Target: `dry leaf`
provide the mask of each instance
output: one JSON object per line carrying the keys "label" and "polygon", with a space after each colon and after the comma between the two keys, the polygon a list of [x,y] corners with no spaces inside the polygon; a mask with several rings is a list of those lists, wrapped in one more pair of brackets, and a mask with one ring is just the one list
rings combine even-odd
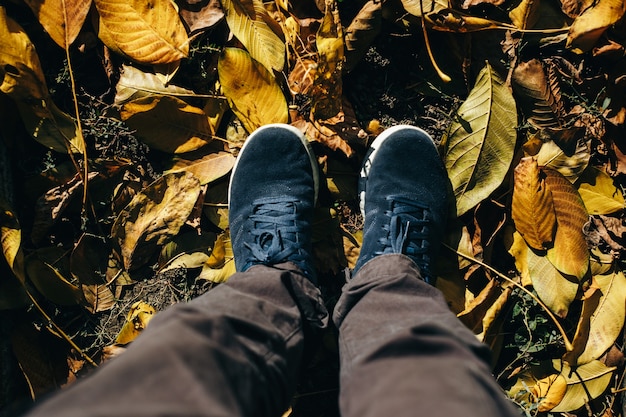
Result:
{"label": "dry leaf", "polygon": [[420,17],[426,14],[432,13],[436,13],[448,7],[448,2],[443,0],[429,1],[424,2],[423,0],[402,0],[402,4],[405,10],[409,13],[415,16]]}
{"label": "dry leaf", "polygon": [[194,91],[169,84],[165,85],[156,74],[143,71],[141,69],[128,65],[122,65],[120,78],[116,85],[116,93],[114,101],[115,105],[122,105],[132,100],[155,95],[160,96],[168,95],[173,96],[194,96]]}
{"label": "dry leaf", "polygon": [[205,280],[215,283],[223,283],[236,272],[236,268],[231,244],[230,235],[227,231],[218,236],[216,240],[208,260],[205,263],[198,279]]}
{"label": "dry leaf", "polygon": [[590,167],[583,173],[578,186],[578,191],[590,215],[591,214],[609,214],[617,212],[625,208],[625,204],[624,197],[621,191],[616,187],[612,178],[605,172],[595,167]]}
{"label": "dry leaf", "polygon": [[531,390],[532,393],[538,405],[538,411],[543,412],[549,411],[561,402],[567,390],[567,380],[560,374],[552,374],[542,379],[538,380]]}
{"label": "dry leaf", "polygon": [[591,156],[590,145],[590,141],[584,140],[578,140],[573,153],[568,154],[553,141],[545,142],[536,156],[539,166],[545,166],[556,170],[573,183],[578,179],[581,174],[587,167]]}
{"label": "dry leaf", "polygon": [[62,48],[68,48],[74,41],[77,37],[83,25],[91,6],[92,0],[47,0],[43,1],[31,0],[26,0],[27,4],[31,9],[43,27],[53,40]]}
{"label": "dry leaf", "polygon": [[224,11],[223,11],[219,0],[204,0],[199,2],[194,0],[180,0],[176,3],[180,8],[180,14],[189,29],[190,33],[192,33],[208,29],[212,27],[224,18]]}
{"label": "dry leaf", "polygon": [[570,182],[558,172],[550,169],[543,169],[546,176],[545,182],[548,190],[552,193],[557,222],[557,227],[553,247],[548,250],[547,257],[556,268],[563,273],[582,279],[588,270],[589,262],[589,250],[582,230],[589,217],[579,194]]}
{"label": "dry leaf", "polygon": [[347,28],[346,27],[344,36],[345,46],[345,63],[343,67],[343,71],[350,71],[357,65],[368,49],[380,31],[382,23],[382,3],[374,0],[369,0],[363,6]]}
{"label": "dry leaf", "polygon": [[583,53],[588,51],[595,46],[596,42],[605,31],[622,17],[626,11],[626,2],[623,0],[598,0],[576,17],[570,28],[567,40],[566,47],[577,53]]}
{"label": "dry leaf", "polygon": [[186,171],[192,173],[195,177],[199,179],[201,186],[210,183],[226,175],[231,170],[234,165],[236,159],[230,152],[213,152],[207,153],[199,151],[191,154],[183,154],[173,158],[171,168],[163,173]]}
{"label": "dry leaf", "polygon": [[115,50],[120,50],[127,56],[137,62],[149,64],[159,64],[174,63],[188,56],[189,42],[186,31],[180,19],[174,3],[168,0],[155,0],[148,2],[137,0],[94,0],[98,12],[101,20],[100,25],[105,27],[108,35],[101,38],[106,45]]}
{"label": "dry leaf", "polygon": [[156,311],[152,306],[142,301],[138,301],[132,305],[127,315],[126,320],[122,328],[116,338],[115,343],[121,345],[125,345],[133,341],[147,326],[149,322],[153,317]]}
{"label": "dry leaf", "polygon": [[565,362],[554,358],[553,363],[554,368],[565,378],[567,385],[567,390],[563,398],[559,404],[551,410],[553,413],[574,411],[596,398],[605,391],[612,380],[615,367],[610,368],[598,361],[593,361],[577,367],[571,367]]}
{"label": "dry leaf", "polygon": [[106,275],[108,264],[109,250],[109,245],[105,238],[91,234],[84,233],[80,238],[70,256],[70,270],[72,275],[80,284],[80,288],[84,297],[86,309],[92,313],[110,310],[114,306],[116,301],[113,293],[107,284],[106,279]]}
{"label": "dry leaf", "polygon": [[156,95],[137,99],[124,104],[120,112],[121,118],[130,127],[136,131],[136,136],[150,147],[169,153],[183,153],[193,151],[209,143],[213,137],[213,133],[207,117],[201,109],[194,107],[175,97]]}
{"label": "dry leaf", "polygon": [[535,158],[526,157],[521,160],[515,170],[515,179],[511,209],[511,214],[516,228],[532,248],[539,250],[547,249],[552,246],[556,224],[556,216],[550,191],[546,189],[545,183]]}
{"label": "dry leaf", "polygon": [[164,244],[177,234],[194,207],[199,196],[201,187],[198,180],[191,174],[184,172],[166,174],[151,184],[140,193],[136,195],[127,207],[119,214],[112,227],[111,236],[117,244],[126,270],[130,271],[144,265],[157,250],[159,246]]}
{"label": "dry leaf", "polygon": [[0,200],[0,238],[4,257],[12,271],[22,284],[25,280],[24,262],[21,239],[21,228],[17,218],[13,211],[5,201]]}
{"label": "dry leaf", "polygon": [[[221,0],[228,26],[235,36],[245,47],[251,57],[265,67],[268,72],[283,70],[285,60],[285,44],[277,35],[270,25],[276,25],[266,10],[261,0]],[[238,76],[245,80],[244,73],[235,73],[231,76]]]}
{"label": "dry leaf", "polygon": [[41,294],[54,303],[65,306],[70,306],[82,303],[83,299],[82,291],[74,284],[68,280],[70,276],[68,259],[64,256],[66,253],[64,249],[59,247],[41,248],[25,257],[25,268],[27,275]]}
{"label": "dry leaf", "polygon": [[58,152],[69,152],[82,153],[84,149],[84,141],[78,130],[77,126],[72,118],[58,109],[50,99],[40,62],[33,45],[24,31],[17,23],[7,16],[4,7],[0,6],[0,39],[4,40],[0,44],[0,67],[2,71],[3,78],[0,84],[0,92],[5,93],[15,101],[27,131],[33,138],[43,145]]}
{"label": "dry leaf", "polygon": [[522,0],[518,5],[509,12],[509,17],[515,26],[520,29],[532,29],[536,23],[539,17],[538,13],[540,2],[539,0]]}
{"label": "dry leaf", "polygon": [[236,48],[224,48],[218,63],[218,71],[221,87],[230,104],[232,110],[250,133],[264,125],[274,123],[286,123],[288,119],[287,103],[284,95],[272,74],[267,71],[261,64],[254,60],[246,51]]}
{"label": "dry leaf", "polygon": [[462,215],[486,198],[502,183],[512,161],[516,139],[517,114],[515,101],[508,88],[498,74],[487,64],[481,71],[471,92],[457,112],[457,117],[450,127],[444,140],[445,144],[444,162],[455,194],[457,216]]}
{"label": "dry leaf", "polygon": [[326,12],[316,36],[316,43],[318,55],[318,59],[313,86],[310,93],[312,104],[312,113],[315,119],[329,119],[338,115],[342,108],[342,66],[344,58],[343,32],[338,9],[335,0],[326,0]]}

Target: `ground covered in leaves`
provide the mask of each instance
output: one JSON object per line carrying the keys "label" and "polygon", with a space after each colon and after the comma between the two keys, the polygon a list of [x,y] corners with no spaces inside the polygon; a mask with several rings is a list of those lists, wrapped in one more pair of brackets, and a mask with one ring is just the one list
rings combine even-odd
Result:
{"label": "ground covered in leaves", "polygon": [[[161,0],[152,2],[107,0],[56,1],[0,0],[0,227],[3,257],[0,293],[0,415],[12,415],[48,392],[64,387],[122,352],[158,311],[211,290],[234,273],[227,218],[228,174],[248,133],[267,123],[290,123],[302,130],[313,145],[326,181],[315,217],[314,255],[324,298],[332,310],[346,275],[358,255],[362,225],[357,198],[357,175],[368,144],[385,128],[401,123],[421,126],[437,141],[450,179],[450,225],[437,267],[438,283],[454,313],[494,350],[493,372],[506,394],[528,415],[624,416],[624,320],[626,313],[626,280],[623,261],[626,227],[624,222],[626,33],[624,0],[572,1],[568,0],[362,1]],[[335,330],[330,328],[306,364],[290,414],[296,416],[337,416],[338,372]]]}

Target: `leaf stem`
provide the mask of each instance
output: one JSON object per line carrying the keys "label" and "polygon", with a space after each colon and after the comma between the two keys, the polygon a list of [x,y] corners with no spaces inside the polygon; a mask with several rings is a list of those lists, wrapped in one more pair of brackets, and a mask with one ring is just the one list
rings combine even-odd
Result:
{"label": "leaf stem", "polygon": [[573,350],[573,346],[568,337],[565,331],[558,320],[550,310],[538,297],[525,287],[503,274],[491,266],[469,255],[462,253],[448,245],[442,242],[442,245],[458,255],[483,267],[489,270],[502,279],[512,284],[529,295],[537,304],[541,306],[552,320],[561,334],[563,338],[566,350],[569,352]]}
{"label": "leaf stem", "polygon": [[421,25],[426,46],[429,57],[434,68],[441,79],[443,81],[447,83],[451,81],[451,78],[440,69],[436,62],[433,54],[431,48],[427,32],[423,10],[423,0],[419,0],[420,7],[421,21]]}

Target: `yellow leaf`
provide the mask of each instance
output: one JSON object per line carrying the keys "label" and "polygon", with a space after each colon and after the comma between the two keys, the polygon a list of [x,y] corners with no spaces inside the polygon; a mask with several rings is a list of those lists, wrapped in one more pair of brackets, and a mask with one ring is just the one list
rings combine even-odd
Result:
{"label": "yellow leaf", "polygon": [[612,380],[615,367],[608,367],[599,361],[596,360],[577,367],[571,367],[565,362],[554,358],[553,363],[554,368],[565,378],[567,385],[567,389],[563,398],[559,404],[551,410],[553,413],[574,411],[581,407],[586,403],[596,398],[604,392]]}
{"label": "yellow leaf", "polygon": [[189,48],[189,42],[185,28],[180,19],[174,3],[168,0],[153,0],[148,2],[140,0],[94,0],[101,19],[100,25],[105,27],[109,36],[103,38],[103,42],[115,50],[120,50],[127,56],[137,62],[151,64],[162,64],[175,62],[187,56]]}
{"label": "yellow leaf", "polygon": [[420,18],[423,14],[436,13],[447,8],[448,6],[448,2],[444,0],[429,1],[419,0],[402,0],[402,4],[405,10],[409,13]]}
{"label": "yellow leaf", "polygon": [[312,113],[316,119],[328,119],[337,115],[342,109],[342,65],[344,57],[344,48],[342,27],[337,6],[335,0],[326,0],[326,12],[316,36],[316,43],[318,54],[318,61],[311,93],[312,101]]}
{"label": "yellow leaf", "polygon": [[285,97],[274,77],[245,51],[237,48],[224,48],[218,62],[218,70],[219,80],[223,91],[228,100],[232,110],[242,123],[248,132],[252,132],[263,125],[273,123],[286,123],[288,119],[288,109]]}
{"label": "yellow leaf", "polygon": [[236,272],[236,268],[229,233],[225,232],[218,237],[209,258],[205,263],[198,279],[206,280],[215,283],[223,283]]}
{"label": "yellow leaf", "polygon": [[529,29],[533,28],[538,18],[538,9],[540,4],[540,0],[522,0],[518,5],[509,12],[509,16],[513,24],[520,29]]}
{"label": "yellow leaf", "polygon": [[609,27],[618,21],[624,14],[626,10],[626,2],[623,0],[599,0],[590,7],[586,9],[575,19],[570,28],[567,40],[566,47],[577,53],[583,53],[588,51],[593,48],[600,37]]}
{"label": "yellow leaf", "polygon": [[615,186],[611,177],[602,170],[595,167],[591,167],[583,173],[578,187],[578,191],[587,209],[590,214],[612,214],[625,208],[625,202],[622,192]]}
{"label": "yellow leaf", "polygon": [[[274,70],[279,71],[283,69],[285,61],[285,44],[270,27],[270,24],[275,24],[265,9],[261,0],[222,0],[221,2],[226,18],[226,22],[236,38],[243,44],[253,59],[259,62],[270,72]],[[245,79],[242,73],[241,79]]]}
{"label": "yellow leaf", "polygon": [[556,214],[557,226],[554,242],[554,247],[548,250],[547,257],[558,270],[567,275],[582,279],[588,270],[589,262],[589,251],[582,229],[589,217],[580,196],[571,183],[558,172],[550,169],[542,170],[546,175],[545,181],[548,189],[552,194]]}
{"label": "yellow leaf", "polygon": [[132,305],[127,315],[126,320],[122,328],[116,338],[115,343],[122,345],[130,343],[146,328],[149,322],[153,317],[155,313],[154,307],[142,301],[138,301]]}
{"label": "yellow leaf", "polygon": [[50,99],[40,62],[33,45],[27,35],[19,25],[7,16],[4,8],[0,6],[0,65],[3,77],[0,87],[0,92],[5,93],[15,101],[25,126],[30,135],[40,143],[58,152],[67,152],[69,147],[71,152],[82,153],[84,146],[84,141],[78,131],[76,124],[72,118],[58,109]]}
{"label": "yellow leaf", "polygon": [[111,236],[119,247],[125,269],[130,271],[144,264],[155,253],[159,246],[164,244],[179,232],[193,209],[200,194],[200,183],[191,173],[180,172],[165,175],[151,184],[135,196],[126,208],[119,214],[112,227]]}
{"label": "yellow leaf", "polygon": [[175,157],[172,162],[172,167],[164,173],[185,171],[190,172],[199,179],[201,185],[210,183],[226,175],[233,167],[236,159],[231,153],[222,151],[202,154],[201,150],[192,154],[186,154]]}
{"label": "yellow leaf", "polygon": [[67,48],[72,44],[78,35],[83,25],[91,6],[91,0],[26,0],[27,5],[30,7],[40,23],[53,40],[62,48]]}
{"label": "yellow leaf", "polygon": [[600,291],[601,296],[590,318],[589,335],[583,352],[578,359],[578,364],[583,364],[599,358],[612,346],[620,335],[623,327],[626,314],[626,278],[621,270],[615,273],[604,275],[597,275],[593,277],[593,285],[597,287]]}
{"label": "yellow leaf", "polygon": [[120,112],[120,116],[132,129],[136,130],[136,136],[150,147],[169,153],[181,153],[193,151],[209,143],[213,139],[212,131],[205,114],[201,109],[194,107],[175,97],[154,95],[137,99],[124,104]]}
{"label": "yellow leaf", "polygon": [[556,224],[556,216],[551,194],[540,175],[536,159],[528,157],[521,160],[515,170],[515,179],[511,209],[511,214],[516,228],[530,246],[538,250],[543,250],[552,246]]}
{"label": "yellow leaf", "polygon": [[116,85],[116,93],[114,101],[115,105],[122,105],[129,101],[144,97],[155,95],[186,96],[194,96],[194,91],[170,84],[165,85],[156,74],[144,71],[138,68],[128,65],[123,65],[120,78]]}
{"label": "yellow leaf", "polygon": [[560,374],[552,374],[542,379],[538,380],[531,390],[532,393],[538,405],[538,411],[543,412],[549,411],[561,402],[567,390],[567,380]]}
{"label": "yellow leaf", "polygon": [[13,211],[4,200],[0,200],[0,237],[2,246],[2,250],[7,263],[17,278],[23,283],[25,282],[24,262],[21,241],[21,228],[17,218]]}
{"label": "yellow leaf", "polygon": [[548,167],[556,170],[573,183],[577,180],[583,171],[587,168],[591,154],[590,149],[590,141],[578,140],[572,156],[567,154],[553,141],[544,142],[536,157],[538,165],[544,167]]}

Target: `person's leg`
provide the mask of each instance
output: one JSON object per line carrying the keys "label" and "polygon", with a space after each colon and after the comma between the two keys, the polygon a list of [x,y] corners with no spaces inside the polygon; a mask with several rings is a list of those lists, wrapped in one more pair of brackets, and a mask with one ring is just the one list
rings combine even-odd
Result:
{"label": "person's leg", "polygon": [[340,364],[340,407],[343,417],[392,416],[508,416],[517,414],[497,385],[488,368],[489,351],[450,311],[441,293],[424,280],[431,281],[430,264],[436,253],[445,226],[446,208],[446,175],[431,138],[420,129],[400,125],[382,133],[372,145],[362,171],[362,207],[365,217],[363,244],[354,276],[344,288],[333,318],[339,330]]}
{"label": "person's leg", "polygon": [[72,387],[35,408],[30,415],[46,417],[101,416],[279,416],[286,410],[293,392],[305,344],[311,330],[326,325],[327,314],[314,280],[314,273],[310,256],[311,220],[317,187],[317,175],[314,157],[301,133],[291,127],[280,125],[261,128],[249,137],[240,153],[232,175],[229,196],[231,237],[237,273],[225,283],[186,304],[179,304],[157,315],[127,351]]}

